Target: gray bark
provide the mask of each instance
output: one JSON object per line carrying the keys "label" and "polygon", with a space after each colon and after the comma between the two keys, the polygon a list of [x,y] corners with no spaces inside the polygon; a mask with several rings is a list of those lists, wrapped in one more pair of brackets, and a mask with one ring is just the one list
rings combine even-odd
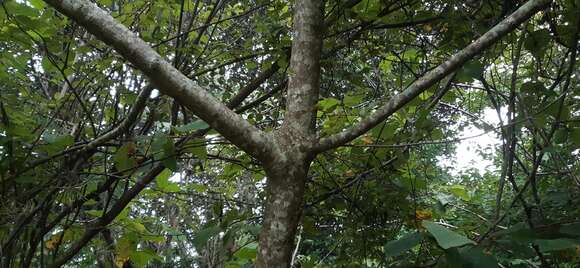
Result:
{"label": "gray bark", "polygon": [[295,234],[302,211],[304,190],[309,167],[314,156],[310,149],[315,141],[315,129],[313,119],[316,113],[320,78],[320,57],[322,48],[323,14],[323,1],[317,0],[299,0],[295,2],[294,19],[294,34],[288,84],[287,109],[284,122],[280,130],[274,135],[276,147],[274,158],[264,163],[268,179],[266,190],[267,196],[264,219],[261,232],[256,267],[290,267]]}

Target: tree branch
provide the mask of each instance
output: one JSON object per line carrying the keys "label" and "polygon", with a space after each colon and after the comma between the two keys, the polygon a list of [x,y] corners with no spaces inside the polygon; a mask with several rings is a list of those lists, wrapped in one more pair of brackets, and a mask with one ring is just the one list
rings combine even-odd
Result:
{"label": "tree branch", "polygon": [[316,113],[315,106],[318,100],[320,81],[320,61],[322,49],[323,31],[324,26],[323,17],[323,4],[318,1],[300,1],[295,5],[293,29],[295,33],[294,39],[292,42],[292,48],[287,94],[287,110],[282,128],[287,133],[300,136],[303,138],[314,137],[315,133],[314,123],[313,119]]}
{"label": "tree branch", "polygon": [[146,85],[141,91],[138,96],[137,100],[129,112],[127,116],[117,127],[106,133],[102,135],[85,145],[82,150],[86,152],[92,150],[105,143],[119,136],[131,128],[132,125],[135,124],[139,116],[144,109],[153,89],[153,85]]}
{"label": "tree branch", "polygon": [[258,76],[245,86],[239,90],[239,92],[228,101],[227,106],[228,108],[232,109],[238,106],[256,89],[263,83],[272,76],[279,70],[279,66],[276,62],[272,62],[274,63],[267,69],[261,72]]}
{"label": "tree branch", "polygon": [[85,232],[82,237],[78,240],[62,255],[55,260],[52,264],[48,265],[49,268],[54,268],[62,266],[72,258],[96,235],[101,231],[119,215],[129,202],[149,184],[158,174],[162,172],[165,168],[161,163],[153,168],[137,181],[134,186],[124,193],[114,205],[112,206],[110,210],[101,217],[93,224],[87,227]]}
{"label": "tree branch", "polygon": [[350,141],[363,134],[385,120],[391,115],[408,103],[421,93],[460,67],[475,56],[496,42],[534,14],[547,6],[552,1],[548,0],[530,0],[525,4],[509,16],[472,43],[446,61],[424,75],[409,86],[404,91],[390,99],[387,103],[377,109],[375,113],[364,119],[354,126],[339,133],[321,139],[312,149],[316,152],[322,152],[337,147]]}
{"label": "tree branch", "polygon": [[120,54],[143,72],[153,84],[157,86],[160,92],[179,100],[197,116],[206,122],[234,144],[251,155],[259,159],[266,159],[273,148],[270,136],[258,129],[228,108],[205,90],[183,74],[164,59],[144,41],[93,3],[87,0],[44,0],[49,4],[84,27],[99,39],[111,46]]}

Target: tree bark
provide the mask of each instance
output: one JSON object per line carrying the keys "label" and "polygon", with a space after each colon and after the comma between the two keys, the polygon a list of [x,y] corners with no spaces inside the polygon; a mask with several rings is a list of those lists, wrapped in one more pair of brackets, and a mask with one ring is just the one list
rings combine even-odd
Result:
{"label": "tree bark", "polygon": [[266,190],[267,194],[267,202],[265,208],[264,219],[260,235],[259,250],[256,265],[257,268],[276,267],[290,267],[291,256],[293,248],[295,234],[302,211],[304,190],[310,161],[309,159],[292,159],[285,163],[276,163],[271,167],[266,169],[268,177],[268,181]]}
{"label": "tree bark", "polygon": [[275,146],[273,158],[263,163],[268,178],[266,190],[267,198],[256,266],[260,268],[273,267],[290,267],[291,257],[294,246],[294,238],[303,207],[303,198],[309,167],[314,155],[311,149],[316,142],[315,119],[320,83],[320,57],[322,48],[323,16],[323,9],[324,1],[316,0],[296,0],[294,14],[294,32],[291,55],[285,120],[280,130],[274,133],[273,137]]}

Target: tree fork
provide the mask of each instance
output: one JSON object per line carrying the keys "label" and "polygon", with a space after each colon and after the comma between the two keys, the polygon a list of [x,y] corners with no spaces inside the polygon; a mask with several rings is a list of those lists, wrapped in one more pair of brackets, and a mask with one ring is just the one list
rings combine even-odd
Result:
{"label": "tree fork", "polygon": [[[310,164],[316,153],[331,149],[358,137],[384,120],[431,85],[458,68],[551,2],[547,0],[531,0],[479,39],[444,63],[415,82],[401,94],[393,98],[373,114],[347,130],[317,141],[313,121],[318,96],[320,73],[320,55],[322,44],[322,21],[324,0],[295,0],[294,29],[285,120],[281,129],[269,135],[256,128],[229,109],[170,65],[144,42],[98,7],[86,0],[44,0],[80,24],[112,47],[146,74],[162,93],[184,100],[188,108],[233,143],[261,161],[266,171],[268,179],[266,190],[268,200],[266,204],[257,262],[257,267],[289,267],[294,237],[301,213],[306,180]],[[55,266],[62,265],[75,254],[60,258]]]}
{"label": "tree fork", "polygon": [[267,196],[264,219],[260,236],[260,240],[256,266],[260,268],[273,267],[290,267],[291,258],[296,230],[302,213],[304,191],[310,164],[315,155],[311,149],[316,140],[315,119],[320,83],[320,61],[324,28],[323,15],[324,1],[316,0],[299,0],[295,3],[293,27],[294,32],[290,62],[287,103],[287,109],[282,127],[273,136],[275,147],[273,159],[264,163],[264,167],[268,178],[266,190]]}

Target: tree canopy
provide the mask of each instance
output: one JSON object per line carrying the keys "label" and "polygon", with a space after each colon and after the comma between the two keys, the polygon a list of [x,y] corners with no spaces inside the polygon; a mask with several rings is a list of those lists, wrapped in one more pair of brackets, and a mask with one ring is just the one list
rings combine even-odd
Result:
{"label": "tree canopy", "polygon": [[[0,0],[0,267],[480,267],[576,267],[580,262],[580,71],[577,64],[580,33],[580,0],[462,0],[152,0]],[[460,169],[457,146],[485,135],[495,140],[491,147],[468,151],[483,163],[468,163],[472,168]]]}

